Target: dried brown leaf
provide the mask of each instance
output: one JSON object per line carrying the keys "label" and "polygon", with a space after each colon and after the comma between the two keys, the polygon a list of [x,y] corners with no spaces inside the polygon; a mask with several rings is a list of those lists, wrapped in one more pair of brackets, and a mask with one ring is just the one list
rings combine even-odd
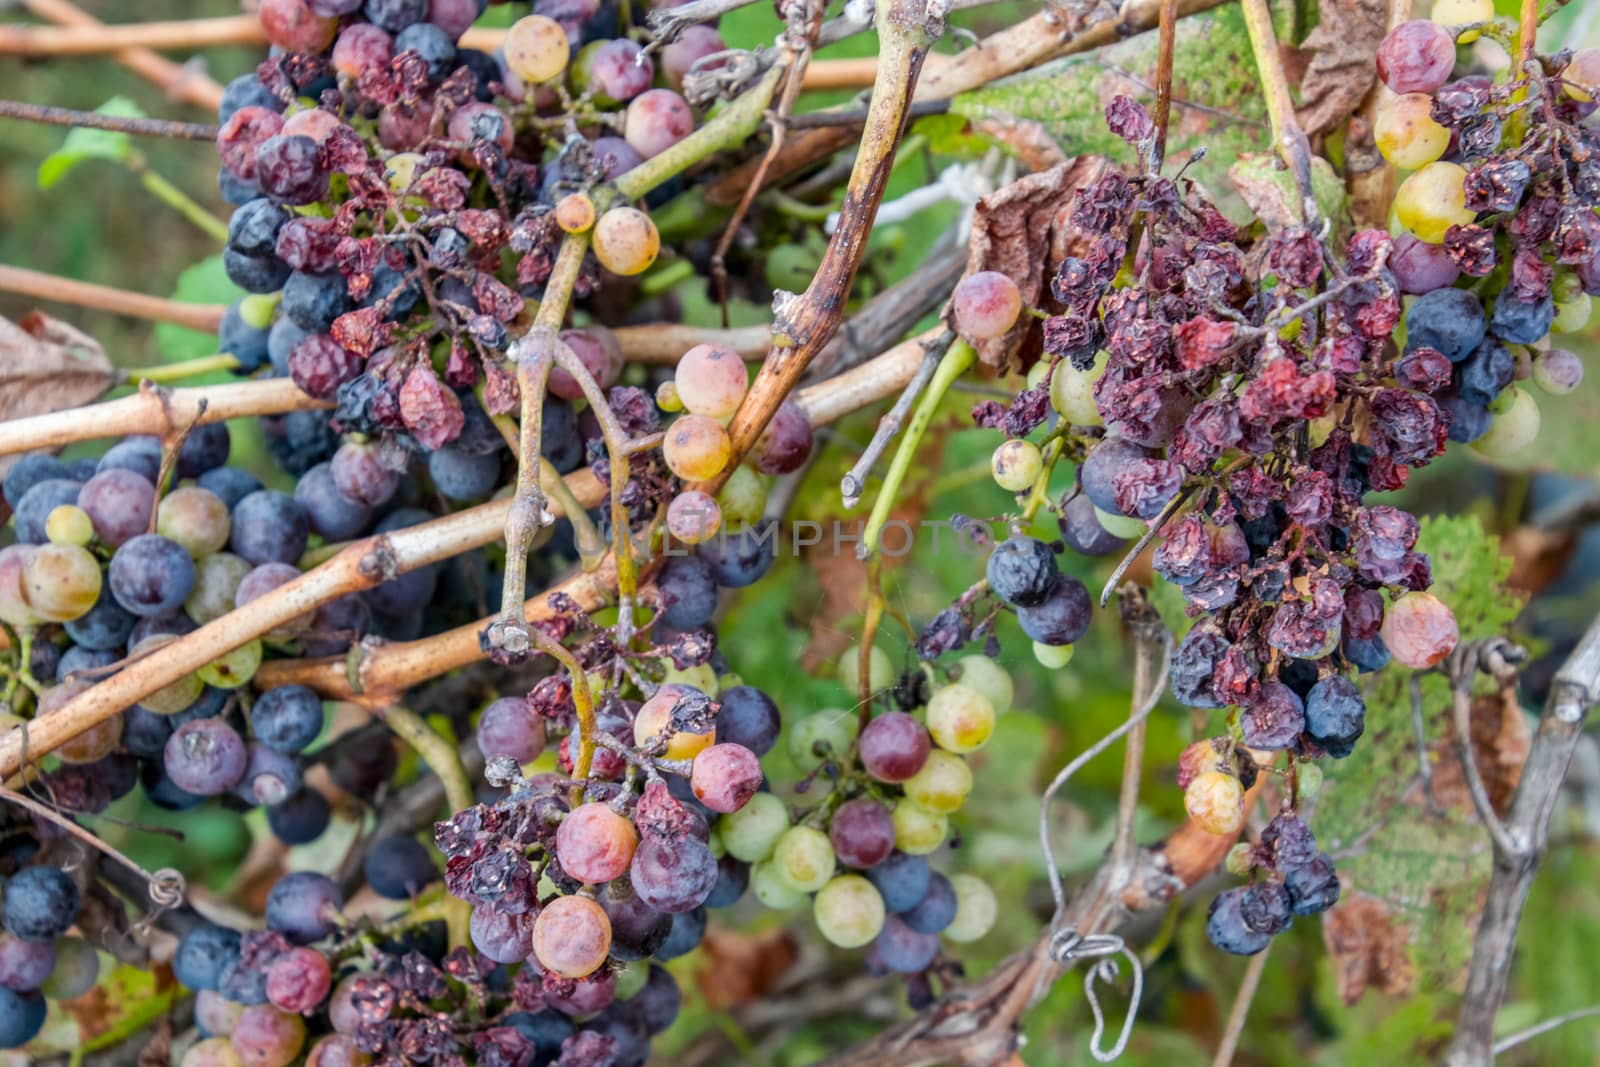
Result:
{"label": "dried brown leaf", "polygon": [[1303,131],[1312,136],[1332,131],[1355,112],[1376,81],[1376,51],[1387,30],[1387,8],[1383,0],[1319,0],[1319,23],[1299,48],[1310,56],[1301,85],[1301,105],[1298,115]]}
{"label": "dried brown leaf", "polygon": [[[1473,702],[1470,733],[1473,755],[1492,806],[1501,816],[1506,813],[1531,745],[1531,733],[1527,719],[1516,699],[1514,690],[1498,694],[1479,695]],[[1453,741],[1453,731],[1446,729],[1443,735],[1448,739],[1436,744],[1434,755],[1433,793],[1437,804],[1467,812],[1474,809]]]}
{"label": "dried brown leaf", "polygon": [[710,1007],[714,1009],[727,1009],[762,997],[775,990],[786,973],[798,960],[798,948],[792,936],[782,928],[751,934],[713,926],[708,930],[700,948],[696,980]]}
{"label": "dried brown leaf", "polygon": [[[1074,197],[1080,189],[1096,181],[1110,164],[1101,156],[1079,156],[1050,169],[1025,176],[977,202],[974,215],[966,273],[990,270],[1006,273],[1018,286],[1025,305],[1037,307],[1048,294],[1047,279],[1071,238],[1068,218]],[[1025,313],[1005,336],[976,345],[981,362],[1003,370],[1022,369],[1038,358],[1043,340],[1037,318]]]}
{"label": "dried brown leaf", "polygon": [[1530,524],[1517,527],[1502,536],[1501,547],[1513,558],[1513,567],[1506,580],[1506,585],[1532,595],[1545,591],[1564,571],[1577,548],[1577,537],[1565,531],[1549,531]]}
{"label": "dried brown leaf", "polygon": [[[99,342],[64,322],[35,311],[16,323],[0,317],[0,422],[76,407],[99,399],[116,383],[116,373]],[[0,458],[0,475],[18,457]]]}
{"label": "dried brown leaf", "polygon": [[1417,975],[1409,950],[1411,934],[1408,925],[1393,913],[1385,902],[1368,894],[1355,893],[1348,895],[1324,915],[1322,926],[1324,941],[1330,956],[1340,997],[1346,1005],[1355,1004],[1369,987],[1392,996],[1404,996],[1416,991]]}

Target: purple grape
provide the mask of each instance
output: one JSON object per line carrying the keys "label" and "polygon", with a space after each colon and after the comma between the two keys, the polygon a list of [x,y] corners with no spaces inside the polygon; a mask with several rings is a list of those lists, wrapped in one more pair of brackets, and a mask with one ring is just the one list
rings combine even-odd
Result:
{"label": "purple grape", "polygon": [[920,933],[939,934],[954,920],[957,908],[957,898],[952,884],[943,874],[935,871],[930,873],[927,889],[922,899],[901,914],[907,925]]}
{"label": "purple grape", "polygon": [[164,750],[164,764],[167,775],[178,788],[198,796],[215,796],[227,791],[243,778],[249,761],[245,743],[234,729],[218,719],[201,719],[181,725],[167,741]]}
{"label": "purple grape", "polygon": [[903,913],[918,905],[928,895],[932,872],[925,857],[896,851],[878,865],[866,871],[866,877],[878,890],[887,911],[892,914]]}
{"label": "purple grape", "polygon": [[440,877],[430,850],[415,838],[404,835],[394,835],[375,842],[365,857],[363,869],[367,884],[381,897],[394,900],[409,900]]}
{"label": "purple grape", "polygon": [[343,898],[336,884],[326,876],[315,872],[301,871],[287,874],[274,885],[268,896],[265,912],[267,928],[284,934],[292,943],[305,944],[326,937],[336,929],[336,917],[343,904]]}
{"label": "purple grape", "polygon": [[721,706],[716,718],[717,738],[719,742],[741,745],[759,757],[767,754],[777,742],[781,728],[781,714],[771,698],[755,687],[746,685],[728,688],[719,694]]}
{"label": "purple grape", "polygon": [[938,935],[921,932],[913,928],[899,915],[890,914],[886,918],[882,929],[873,943],[871,950],[881,964],[891,971],[904,974],[920,973],[928,968],[937,957],[939,950]]}
{"label": "purple grape", "polygon": [[1075,578],[1067,575],[1057,575],[1053,587],[1045,600],[1036,606],[1021,607],[1018,611],[1018,619],[1024,631],[1032,640],[1047,645],[1060,646],[1074,643],[1087,630],[1091,617],[1091,605],[1089,595],[1083,584]]}
{"label": "purple grape", "polygon": [[310,530],[328,541],[342,541],[358,537],[371,522],[371,510],[365,505],[351,500],[339,491],[336,485],[330,464],[322,463],[309,469],[296,485],[294,498],[306,515]]}
{"label": "purple grape", "polygon": [[718,876],[717,863],[706,844],[695,837],[686,837],[670,845],[649,837],[637,847],[630,866],[630,874],[635,891],[644,902],[659,911],[670,913],[686,912],[701,905],[715,886]]}
{"label": "purple grape", "polygon": [[873,867],[885,861],[894,848],[895,834],[892,814],[881,802],[864,796],[847,801],[835,811],[829,824],[828,835],[838,859],[847,866],[864,869]]}
{"label": "purple grape", "polygon": [[280,803],[268,807],[266,814],[269,829],[281,841],[289,845],[305,844],[317,839],[327,828],[331,815],[330,804],[319,790],[304,786]]}
{"label": "purple grape", "polygon": [[193,562],[186,550],[175,542],[155,534],[142,534],[124,543],[113,556],[108,571],[108,584],[118,603],[129,612],[146,617],[164,616],[178,612],[193,589],[196,573]]}
{"label": "purple grape", "polygon": [[49,514],[58,506],[76,504],[83,484],[76,481],[63,479],[46,479],[35,484],[24,493],[15,510],[14,519],[14,529],[17,541],[24,544],[44,544],[47,540],[45,529]]}
{"label": "purple grape", "polygon": [[1387,263],[1403,293],[1422,294],[1453,285],[1460,275],[1460,270],[1442,245],[1429,244],[1408,233],[1395,237],[1395,248]]}
{"label": "purple grape", "polygon": [[1067,546],[1080,554],[1097,557],[1114,553],[1125,547],[1126,541],[1106,531],[1095,513],[1094,503],[1084,494],[1077,494],[1067,502],[1058,520],[1058,526],[1063,539]]}
{"label": "purple grape", "polygon": [[309,524],[304,511],[292,496],[270,490],[261,490],[242,499],[233,511],[230,545],[232,551],[253,564],[270,562],[295,563],[305,551],[309,535]]}

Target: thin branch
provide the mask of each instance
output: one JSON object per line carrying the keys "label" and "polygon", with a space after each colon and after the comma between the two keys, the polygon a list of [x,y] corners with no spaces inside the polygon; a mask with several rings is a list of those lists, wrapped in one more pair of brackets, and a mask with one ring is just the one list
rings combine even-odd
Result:
{"label": "thin branch", "polygon": [[1270,942],[1267,947],[1253,956],[1250,960],[1235,996],[1225,1028],[1212,1062],[1212,1067],[1231,1067],[1252,1003],[1258,989],[1271,948]]}
{"label": "thin branch", "polygon": [[[788,121],[789,128],[795,130],[861,126],[867,121],[868,113],[865,108],[844,110],[827,110],[791,116]],[[912,119],[949,113],[950,101],[945,99],[916,101],[907,111]]]}
{"label": "thin branch", "polygon": [[[221,85],[201,71],[172,61],[147,48],[129,46],[124,42],[112,42],[113,58],[135,73],[158,86],[172,98],[212,112],[216,111],[222,100],[223,89]],[[69,0],[22,0],[22,6],[36,17],[61,26],[92,30],[103,27],[102,23]]]}
{"label": "thin branch", "polygon": [[[134,118],[0,99],[0,117],[52,125],[105,130],[141,136],[209,142],[215,141],[218,131],[218,126],[152,118]],[[6,27],[0,27],[0,46],[3,44]]]}
{"label": "thin branch", "polygon": [[65,278],[15,266],[0,265],[0,291],[140,318],[173,323],[203,332],[216,333],[226,309],[220,305],[191,303],[155,297],[106,286]]}
{"label": "thin branch", "polygon": [[1184,505],[1195,490],[1196,486],[1190,485],[1182,488],[1148,527],[1135,544],[1124,555],[1106,582],[1099,599],[1100,606],[1105,607],[1109,602],[1110,596],[1133,563],[1145,550],[1170,520]]}
{"label": "thin branch", "polygon": [[1172,100],[1172,81],[1175,47],[1177,0],[1159,0],[1158,26],[1159,34],[1156,96],[1154,117],[1156,135],[1150,168],[1153,173],[1159,173],[1165,157]]}
{"label": "thin branch", "polygon": [[[1119,604],[1124,624],[1135,636],[1135,657],[1133,688],[1134,694],[1153,694],[1158,701],[1164,687],[1152,677],[1159,671],[1163,680],[1168,667],[1169,646],[1168,635],[1159,617],[1149,605],[1142,589],[1130,582],[1122,590]],[[1131,879],[1136,847],[1135,827],[1144,756],[1147,722],[1142,719],[1127,734],[1114,835],[1108,861],[1111,869],[1110,881],[1113,886],[1123,885]]]}
{"label": "thin branch", "polygon": [[1514,849],[1506,852],[1497,847],[1490,882],[1474,943],[1456,1031],[1444,1062],[1451,1067],[1476,1067],[1492,1059],[1494,1022],[1508,982],[1520,917],[1548,840],[1550,820],[1589,711],[1600,694],[1600,621],[1597,617],[1557,673],[1503,825]]}
{"label": "thin branch", "polygon": [[619,345],[627,362],[674,366],[688,349],[699,344],[710,344],[734,349],[746,360],[759,360],[765,355],[770,339],[770,327],[766,325],[720,329],[662,322],[645,325],[617,327],[611,331]]}
{"label": "thin branch", "polygon": [[1600,1006],[1590,1006],[1552,1018],[1507,1036],[1495,1044],[1492,1051],[1497,1056],[1517,1046],[1571,1022],[1600,1015]]}
{"label": "thin branch", "polygon": [[1513,854],[1517,847],[1494,809],[1478,767],[1471,736],[1471,724],[1473,697],[1473,682],[1478,666],[1478,645],[1472,644],[1458,648],[1449,661],[1452,693],[1452,718],[1457,757],[1474,807],[1499,853]]}
{"label": "thin branch", "polygon": [[1521,0],[1519,12],[1519,25],[1517,39],[1518,47],[1516,76],[1521,77],[1524,73],[1524,69],[1533,57],[1539,25],[1540,0]]}
{"label": "thin branch", "polygon": [[55,448],[75,442],[140,434],[159,436],[171,432],[175,427],[224,421],[235,418],[328,408],[333,404],[307,396],[290,379],[271,379],[169,390],[147,385],[132,395],[91,405],[0,422],[0,455]]}
{"label": "thin branch", "polygon": [[1301,198],[1302,219],[1308,227],[1314,225],[1319,216],[1312,183],[1310,144],[1299,124],[1267,0],[1240,0],[1256,66],[1268,110],[1275,149],[1294,175]]}
{"label": "thin branch", "polygon": [[178,50],[264,43],[266,39],[258,18],[252,14],[213,18],[132,23],[84,25],[70,28],[14,25],[0,26],[0,54],[34,57],[86,56],[135,48]]}
{"label": "thin branch", "polygon": [[954,334],[947,330],[932,343],[924,346],[924,357],[915,374],[893,406],[880,420],[873,436],[856,463],[841,481],[842,503],[847,508],[853,508],[859,501],[871,471],[903,424],[903,420],[918,396],[926,386],[954,338]]}

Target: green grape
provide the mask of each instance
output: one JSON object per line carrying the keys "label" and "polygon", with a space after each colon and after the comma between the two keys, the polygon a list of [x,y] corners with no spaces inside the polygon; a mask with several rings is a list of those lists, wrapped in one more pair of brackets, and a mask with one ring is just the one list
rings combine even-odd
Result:
{"label": "green grape", "polygon": [[909,801],[901,801],[892,812],[896,847],[901,851],[915,855],[930,854],[942,845],[948,834],[948,818],[945,814],[929,811]]}
{"label": "green grape", "polygon": [[1514,394],[1509,409],[1495,416],[1486,432],[1469,446],[1482,455],[1493,458],[1510,456],[1528,447],[1539,434],[1541,419],[1538,403],[1529,391],[1513,387],[1506,392]]}
{"label": "green grape", "polygon": [[958,873],[948,877],[957,900],[955,917],[942,933],[949,940],[960,943],[974,942],[982,938],[993,926],[998,914],[998,904],[994,892],[984,880],[972,874]]}
{"label": "green grape", "polygon": [[385,162],[385,174],[390,192],[401,193],[410,188],[417,176],[418,169],[424,161],[420,154],[408,152],[391,155]]}
{"label": "green grape", "polygon": [[244,1061],[232,1046],[229,1037],[211,1037],[197,1042],[186,1051],[179,1062],[179,1067],[244,1067]]}
{"label": "green grape", "polygon": [[991,457],[991,469],[994,480],[1001,488],[1018,494],[1030,488],[1043,470],[1043,460],[1038,446],[1026,440],[1013,439],[1005,442],[996,448]]}
{"label": "green grape", "polygon": [[231,527],[230,515],[227,505],[213,493],[197,486],[186,486],[174,490],[161,500],[157,510],[157,533],[181,545],[193,559],[197,560],[222,550],[228,543]]}
{"label": "green grape", "polygon": [[766,907],[775,910],[789,910],[804,902],[805,894],[793,888],[777,871],[771,860],[764,860],[754,864],[751,869],[749,886],[757,900]]}
{"label": "green grape", "polygon": [[53,508],[46,519],[45,530],[46,536],[51,543],[84,547],[93,539],[94,533],[92,520],[84,510],[74,505],[64,504]]}
{"label": "green grape", "polygon": [[841,948],[859,948],[871,942],[883,928],[886,912],[883,900],[877,889],[866,878],[856,874],[845,874],[832,879],[817,893],[813,905],[813,915],[819,931],[825,940]]}
{"label": "green grape", "polygon": [[56,939],[56,962],[53,971],[41,986],[41,992],[51,1000],[72,1000],[89,992],[97,984],[100,968],[98,950],[82,937],[67,936]]}
{"label": "green grape", "polygon": [[827,834],[808,826],[794,826],[785,832],[774,848],[771,858],[776,874],[800,893],[812,893],[822,888],[834,874],[837,862],[832,844]]}
{"label": "green grape", "polygon": [[771,854],[778,841],[790,827],[790,819],[784,802],[774,794],[767,792],[757,792],[741,809],[722,816],[718,823],[720,839],[728,854],[744,862],[753,863],[764,860]]}
{"label": "green grape", "polygon": [[1049,371],[1049,363],[1045,360],[1039,360],[1029,369],[1025,377],[1026,388],[1030,390],[1040,387]]}
{"label": "green grape", "polygon": [[1324,783],[1324,771],[1317,763],[1302,762],[1297,765],[1298,783],[1298,795],[1303,800],[1308,800],[1317,796],[1322,790]]}
{"label": "green grape", "polygon": [[[878,692],[892,685],[895,679],[893,663],[887,654],[875,645],[871,648],[868,672],[869,676],[869,687],[872,692]],[[850,693],[857,693],[859,685],[859,665],[860,645],[853,645],[842,654],[838,663],[837,676],[842,686]]]}
{"label": "green grape", "polygon": [[615,979],[615,997],[620,1000],[631,999],[642,989],[648,979],[650,964],[647,960],[637,960],[623,964],[617,971]]}
{"label": "green grape", "polygon": [[1067,360],[1061,360],[1057,365],[1051,379],[1050,400],[1057,413],[1072,425],[1087,426],[1103,425],[1103,421],[1094,399],[1094,386],[1104,374],[1109,364],[1109,359],[1105,352],[1096,353],[1095,360],[1088,370],[1078,370]]}
{"label": "green grape", "polygon": [[978,750],[988,743],[994,729],[996,714],[988,698],[974,688],[959,684],[944,686],[934,693],[927,705],[926,718],[928,729],[935,743],[948,752],[961,754]]}
{"label": "green grape", "polygon": [[657,405],[664,413],[677,413],[683,411],[683,404],[675,383],[669,380],[661,383],[657,386],[655,397]]}
{"label": "green grape", "polygon": [[1060,669],[1066,667],[1073,657],[1075,646],[1070,644],[1058,646],[1047,645],[1040,642],[1033,642],[1033,651],[1036,661],[1048,669]]}
{"label": "green grape", "polygon": [[837,709],[827,709],[797,721],[788,732],[787,744],[790,757],[801,772],[807,774],[818,769],[829,759],[839,760],[846,754],[855,738],[858,724],[856,712]]}
{"label": "green grape", "polygon": [[1095,506],[1095,516],[1105,530],[1116,537],[1135,541],[1148,531],[1147,523],[1137,518],[1114,514]]}
{"label": "green grape", "polygon": [[78,545],[47,543],[39,546],[23,566],[21,573],[21,591],[25,600],[40,616],[49,621],[64,622],[79,618],[93,607],[100,594],[102,579],[100,564],[88,550]]}
{"label": "green grape", "polygon": [[274,316],[281,300],[281,294],[250,294],[240,300],[238,309],[241,318],[246,325],[258,330],[267,330],[273,323]]}
{"label": "green grape", "polygon": [[[1455,27],[1491,21],[1495,17],[1494,0],[1435,0],[1429,14],[1429,20],[1448,27]],[[1459,34],[1457,44],[1468,44],[1479,39],[1480,33],[1477,29]]]}
{"label": "green grape", "polygon": [[37,550],[37,545],[15,544],[0,548],[0,620],[15,626],[33,626],[45,621],[24,597],[22,575],[27,562]]}
{"label": "green grape", "polygon": [[1235,844],[1228,852],[1224,864],[1225,871],[1238,878],[1248,878],[1255,867],[1255,845],[1246,841],[1242,841]]}
{"label": "green grape", "polygon": [[700,690],[709,697],[715,697],[718,692],[718,679],[715,669],[708,664],[702,664],[679,670],[667,660],[667,668],[662,679],[662,685],[673,684],[687,685]]}
{"label": "green grape", "polygon": [[220,689],[235,689],[248,683],[254,676],[261,663],[263,651],[261,641],[257,638],[226,653],[197,670],[197,677],[203,682]]}
{"label": "green grape", "polygon": [[1466,207],[1464,185],[1466,170],[1458,164],[1440,161],[1429,163],[1405,179],[1396,194],[1394,208],[1400,223],[1422,241],[1432,244],[1442,243],[1446,233],[1452,225],[1467,225],[1474,221],[1476,213]]}
{"label": "green grape", "polygon": [[[197,674],[188,674],[157,691],[141,698],[138,703],[149,711],[163,715],[174,714],[188,708],[201,694],[204,684]],[[131,656],[159,647],[173,639],[170,635],[155,635],[140,641],[129,650]]]}
{"label": "green grape", "polygon": [[994,659],[980,654],[964,656],[955,663],[954,679],[959,683],[984,695],[989,701],[996,715],[1004,715],[1014,704],[1014,686],[1010,673]]}
{"label": "green grape", "polygon": [[1374,131],[1375,144],[1386,160],[1403,169],[1415,170],[1440,158],[1449,146],[1450,132],[1431,117],[1432,96],[1425,93],[1409,93],[1401,95],[1386,94],[1379,106]]}
{"label": "green grape", "polygon": [[239,584],[253,568],[252,564],[240,557],[226,552],[219,552],[197,561],[194,588],[184,606],[187,614],[197,623],[203,625],[223,616],[234,609]]}
{"label": "green grape", "polygon": [[1573,333],[1582,330],[1590,320],[1592,308],[1592,298],[1585,294],[1580,293],[1577,297],[1569,301],[1555,303],[1556,315],[1552,323],[1551,332],[1558,333]]}
{"label": "green grape", "polygon": [[724,524],[731,529],[753,525],[764,515],[767,496],[767,486],[763,477],[746,465],[741,464],[733,468],[727,480],[716,496]]}
{"label": "green grape", "polygon": [[972,773],[966,762],[959,755],[933,748],[921,770],[904,784],[906,796],[916,804],[930,811],[946,814],[953,813],[961,808],[972,788]]}

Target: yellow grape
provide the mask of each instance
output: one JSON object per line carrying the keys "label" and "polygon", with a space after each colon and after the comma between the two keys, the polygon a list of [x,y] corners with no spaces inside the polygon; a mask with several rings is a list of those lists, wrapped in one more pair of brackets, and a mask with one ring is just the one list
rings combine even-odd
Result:
{"label": "yellow grape", "polygon": [[928,810],[942,814],[949,814],[961,808],[972,788],[972,771],[961,757],[950,752],[933,749],[922,769],[904,783],[905,795],[914,803]]}
{"label": "yellow grape", "polygon": [[732,415],[738,408],[748,388],[749,374],[743,359],[735,349],[723,345],[699,344],[689,349],[680,359],[675,369],[674,378],[678,396],[686,410],[692,413],[719,419]]}
{"label": "yellow grape", "polygon": [[595,206],[586,194],[579,192],[566,195],[555,206],[554,213],[557,224],[564,232],[577,234],[589,230],[595,223]]}
{"label": "yellow grape", "polygon": [[543,15],[530,15],[517,20],[508,30],[503,46],[505,65],[516,75],[531,86],[551,80],[561,74],[570,59],[570,43],[566,32],[558,22]]}
{"label": "yellow grape", "polygon": [[1019,493],[1030,488],[1043,469],[1042,456],[1037,445],[1025,440],[1013,439],[1002,443],[992,454],[991,466],[994,479],[1001,488],[1010,492]]}
{"label": "yellow grape", "polygon": [[[1449,27],[1458,27],[1492,20],[1495,14],[1493,0],[1435,0],[1429,16],[1431,21]],[[1462,32],[1457,39],[1457,44],[1468,44],[1480,38],[1480,31]]]}
{"label": "yellow grape", "polygon": [[817,893],[813,905],[814,917],[819,931],[826,940],[841,948],[859,948],[871,942],[882,929],[886,915],[884,903],[877,889],[865,878],[856,874],[845,874],[832,879]]}
{"label": "yellow grape", "polygon": [[903,801],[896,806],[892,814],[896,847],[901,851],[915,855],[925,855],[933,852],[942,845],[948,833],[948,817],[941,813],[929,811],[909,801]]}
{"label": "yellow grape", "polygon": [[677,418],[667,430],[662,446],[664,460],[672,473],[686,481],[699,481],[713,478],[725,468],[731,455],[731,442],[725,429],[713,419],[703,415],[688,414]]}
{"label": "yellow grape", "polygon": [[964,872],[948,876],[956,897],[957,907],[955,916],[942,935],[950,941],[965,943],[980,940],[993,926],[998,916],[998,903],[992,888],[979,877]]}
{"label": "yellow grape", "polygon": [[1564,91],[1569,98],[1581,102],[1588,102],[1594,99],[1594,90],[1600,86],[1600,48],[1583,48],[1574,52],[1568,65],[1561,73]]}
{"label": "yellow grape", "polygon": [[94,535],[93,523],[86,512],[75,505],[63,504],[52,509],[46,520],[45,530],[48,540],[54,543],[64,545],[86,546]]}
{"label": "yellow grape", "polygon": [[1185,806],[1189,815],[1202,830],[1219,835],[1235,833],[1242,827],[1245,818],[1244,791],[1238,778],[1220,771],[1208,771],[1194,777],[1185,791]]}
{"label": "yellow grape", "polygon": [[595,256],[606,269],[616,274],[626,276],[639,274],[651,266],[659,253],[660,237],[654,223],[643,211],[630,207],[616,207],[605,212],[595,225],[592,241]]}
{"label": "yellow grape", "polygon": [[1399,222],[1420,239],[1431,244],[1441,244],[1451,225],[1466,225],[1474,220],[1476,214],[1465,206],[1464,180],[1466,175],[1465,169],[1455,163],[1431,162],[1405,179],[1397,192],[1394,207]]}
{"label": "yellow grape", "polygon": [[934,741],[946,751],[962,754],[978,750],[988,743],[993,733],[996,717],[993,706],[987,697],[973,688],[963,685],[948,685],[934,693],[927,706],[927,727]]}
{"label": "yellow grape", "polygon": [[101,590],[102,574],[99,563],[88,550],[76,544],[41,544],[22,568],[22,593],[28,604],[48,621],[63,622],[79,618],[94,606]]}
{"label": "yellow grape", "polygon": [[1432,119],[1431,110],[1432,97],[1423,93],[1412,93],[1388,97],[1379,105],[1374,134],[1376,145],[1386,160],[1401,168],[1415,170],[1440,158],[1449,146],[1450,131]]}
{"label": "yellow grape", "polygon": [[[662,685],[655,694],[641,706],[634,719],[634,736],[636,744],[643,747],[654,738],[667,734],[671,727],[673,709],[682,694],[681,688],[673,685]],[[670,759],[691,759],[701,751],[715,743],[716,735],[713,727],[702,734],[679,729],[671,734],[667,741],[665,756]]]}

